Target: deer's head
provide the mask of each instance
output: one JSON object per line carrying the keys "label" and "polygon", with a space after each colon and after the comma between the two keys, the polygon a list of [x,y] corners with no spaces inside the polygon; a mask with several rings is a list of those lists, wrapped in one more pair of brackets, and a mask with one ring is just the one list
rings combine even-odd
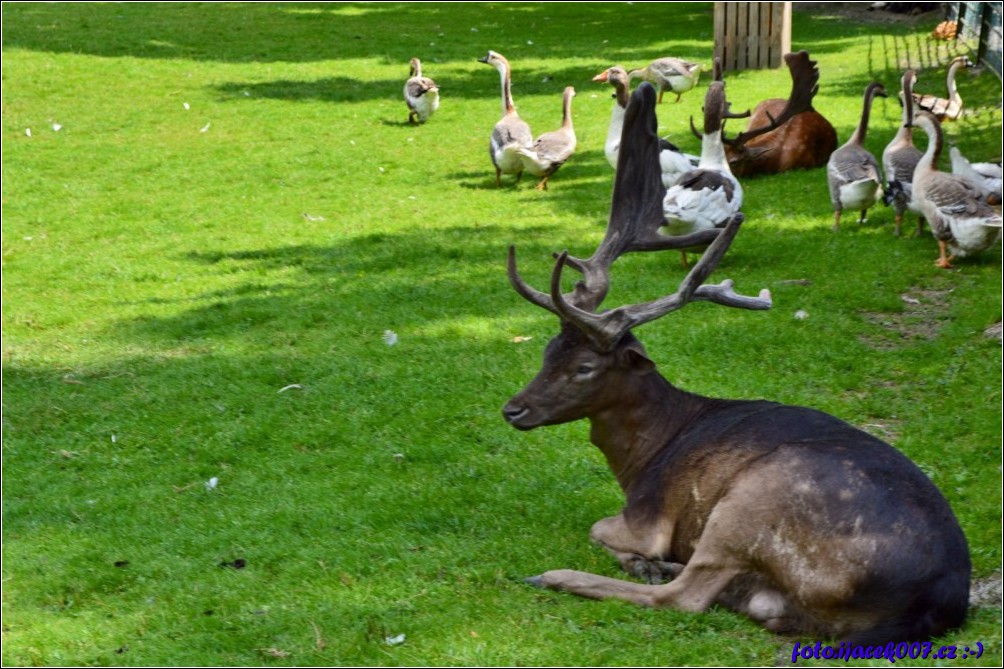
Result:
{"label": "deer's head", "polygon": [[[815,61],[810,60],[807,51],[786,54],[784,58],[789,69],[792,80],[792,88],[788,98],[767,100],[758,105],[750,120],[750,128],[729,138],[723,134],[726,153],[732,172],[737,175],[752,174],[757,172],[747,168],[773,152],[781,152],[783,147],[775,143],[763,141],[751,143],[751,141],[779,128],[798,114],[812,109],[812,101],[818,90],[819,71]],[[799,138],[791,138],[795,144],[803,140]]]}

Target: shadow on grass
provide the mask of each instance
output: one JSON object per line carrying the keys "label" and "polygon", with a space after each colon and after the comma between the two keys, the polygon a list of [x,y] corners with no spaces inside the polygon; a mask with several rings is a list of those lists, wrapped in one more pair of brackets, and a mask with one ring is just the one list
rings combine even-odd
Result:
{"label": "shadow on grass", "polygon": [[[534,311],[511,290],[506,277],[505,259],[508,243],[516,243],[526,257],[547,257],[565,241],[546,225],[516,229],[490,225],[396,234],[371,234],[332,245],[299,245],[234,252],[195,251],[183,256],[189,261],[221,272],[246,273],[248,279],[237,287],[212,291],[181,301],[197,305],[167,317],[148,316],[115,326],[115,337],[180,341],[222,337],[254,338],[256,332],[267,340],[281,330],[327,328],[344,336],[377,336],[387,328],[403,328],[470,319],[494,320],[511,313],[520,318]],[[536,280],[544,282],[543,265]],[[268,279],[272,273],[281,274],[282,278]]]}
{"label": "shadow on grass", "polygon": [[468,55],[472,62],[490,48],[502,51],[511,57],[524,53],[536,57],[595,58],[597,33],[608,36],[611,46],[605,48],[614,58],[642,61],[653,57],[647,44],[667,40],[666,29],[671,26],[673,35],[711,39],[711,3],[660,3],[633,7],[610,3],[591,4],[587,11],[574,5],[559,3],[486,4],[482,3],[229,3],[115,4],[83,3],[58,7],[45,4],[4,5],[4,47],[113,57],[184,58],[225,62],[268,62],[291,63],[374,57],[401,64],[406,73],[408,60],[417,54],[431,60],[464,60],[457,49],[481,42]]}
{"label": "shadow on grass", "polygon": [[[474,64],[489,48],[504,52],[513,63],[516,95],[544,94],[568,84],[584,86],[599,71],[616,62],[628,68],[641,66],[654,58],[668,54],[710,64],[710,53],[690,42],[713,43],[713,3],[591,3],[587,10],[572,3],[529,3],[510,5],[475,3],[173,3],[169,5],[137,3],[4,4],[3,41],[5,48],[114,57],[205,60],[226,63],[301,63],[376,58],[385,64],[400,63],[401,79],[374,80],[345,70],[315,81],[283,77],[270,82],[232,82],[216,87],[224,98],[243,97],[245,92],[270,99],[350,102],[399,97],[410,57],[422,56],[428,75],[435,78],[448,98],[492,98],[498,94],[494,72]],[[869,35],[868,59],[871,76],[884,81],[907,66],[924,69],[942,65],[964,46],[930,40],[920,25],[879,23],[829,14],[824,6],[797,10],[792,43],[817,55],[845,51],[846,39]],[[536,67],[537,60],[563,58],[577,64],[559,69]],[[669,47],[668,40],[686,40]],[[867,83],[851,82],[854,89]]]}

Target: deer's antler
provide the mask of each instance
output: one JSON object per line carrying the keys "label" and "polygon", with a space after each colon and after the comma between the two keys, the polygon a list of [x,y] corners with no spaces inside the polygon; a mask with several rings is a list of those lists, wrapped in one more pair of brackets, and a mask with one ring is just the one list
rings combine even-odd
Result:
{"label": "deer's antler", "polygon": [[[740,308],[767,309],[771,305],[769,293],[763,290],[758,298],[745,297],[734,293],[730,280],[714,287],[702,285],[721,259],[744,219],[740,213],[724,227],[677,237],[662,236],[657,229],[663,225],[662,200],[665,194],[658,158],[659,151],[655,112],[655,88],[644,82],[632,95],[627,108],[609,221],[605,237],[593,255],[587,260],[572,258],[565,252],[557,256],[549,293],[538,291],[524,282],[517,272],[514,247],[510,247],[507,266],[509,279],[516,291],[527,300],[553,313],[582,330],[599,349],[609,350],[631,328],[653,320],[694,300],[706,300]],[[710,247],[685,278],[675,294],[643,304],[623,307],[603,313],[595,313],[609,290],[611,265],[621,255],[628,252],[687,248],[711,243]],[[567,264],[584,274],[571,293],[563,294],[561,288],[562,270]]]}
{"label": "deer's antler", "polygon": [[[669,237],[658,232],[665,222],[661,205],[666,191],[661,179],[654,86],[644,81],[632,95],[626,111],[620,151],[615,178],[609,221],[604,239],[591,257],[585,260],[568,257],[566,263],[583,274],[583,280],[578,282],[566,301],[582,309],[594,311],[606,296],[609,286],[609,269],[617,257],[627,252],[690,248],[710,244],[721,230],[707,230],[683,236]],[[560,315],[550,296],[529,286],[520,277],[516,267],[514,249],[510,247],[508,265],[509,279],[516,291],[530,302]]]}
{"label": "deer's antler", "polygon": [[[708,117],[707,110],[705,110],[705,133],[720,131],[724,126],[724,120],[731,118],[748,118],[751,114],[750,110],[740,113],[731,112],[729,102],[725,102],[720,115],[716,116],[718,127],[709,130],[708,125]],[[722,90],[722,94],[724,97],[724,89],[723,70],[720,58],[716,57],[714,60],[713,69],[714,74],[712,84],[718,83]],[[703,135],[696,129],[693,118],[691,115],[690,120],[690,128],[692,133],[699,140],[703,140]]]}
{"label": "deer's antler", "polygon": [[786,54],[784,57],[792,78],[792,88],[786,104],[781,113],[776,118],[767,112],[769,122],[765,125],[743,131],[731,139],[723,137],[723,142],[737,150],[753,138],[776,129],[797,114],[812,109],[812,100],[818,90],[819,71],[815,61],[810,60],[807,52],[803,50],[799,52]]}

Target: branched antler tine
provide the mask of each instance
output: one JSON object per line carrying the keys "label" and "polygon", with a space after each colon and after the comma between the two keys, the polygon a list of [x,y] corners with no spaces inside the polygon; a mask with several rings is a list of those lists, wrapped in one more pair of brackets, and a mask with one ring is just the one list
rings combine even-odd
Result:
{"label": "branched antler tine", "polygon": [[690,128],[694,136],[699,140],[703,139],[703,135],[697,130],[692,116],[690,118]]}
{"label": "branched antler tine", "polygon": [[766,310],[772,308],[772,301],[770,291],[766,288],[761,290],[758,297],[752,297],[740,295],[734,292],[732,279],[727,279],[716,285],[702,285],[693,293],[692,301],[709,301],[727,306],[755,310]]}
{"label": "branched antler tine", "polygon": [[[586,274],[588,270],[587,262],[569,255],[566,258],[566,264],[576,270],[583,274]],[[553,253],[552,256],[555,260],[559,257],[560,253]]]}
{"label": "branched antler tine", "polygon": [[654,231],[650,234],[636,239],[626,250],[630,251],[646,251],[677,250],[709,245],[716,240],[722,229],[707,229],[683,235],[673,236],[664,235]]}
{"label": "branched antler tine", "polygon": [[624,309],[618,309],[600,314],[580,308],[566,300],[561,291],[562,270],[568,255],[564,253],[559,256],[552,273],[551,286],[551,297],[560,317],[580,330],[601,350],[610,350],[631,327],[631,323],[626,320]]}
{"label": "branched antler tine", "polygon": [[713,301],[728,306],[755,309],[768,309],[771,305],[769,291],[763,290],[757,298],[746,297],[733,293],[731,280],[715,286],[702,286],[702,284],[713,271],[727,250],[738,231],[745,217],[740,213],[734,216],[681,283],[679,289],[671,295],[638,305],[625,306],[602,314],[610,323],[625,323],[629,329],[654,320],[695,300]]}
{"label": "branched antler tine", "polygon": [[724,139],[725,143],[735,148],[740,147],[753,138],[774,130],[799,113],[811,109],[813,99],[818,90],[819,72],[815,61],[810,60],[807,52],[803,50],[796,53],[789,53],[784,56],[792,78],[792,88],[784,108],[780,114],[775,118],[768,113],[769,123],[740,133],[733,139]]}
{"label": "branched antler tine", "polygon": [[735,113],[730,110],[731,103],[726,102],[726,109],[723,118],[728,119],[736,119],[747,118],[751,116],[751,110],[747,110],[741,113]]}
{"label": "branched antler tine", "polygon": [[510,245],[507,258],[507,272],[510,283],[517,293],[521,295],[524,299],[557,315],[560,315],[551,299],[548,295],[529,286],[520,276],[516,266],[515,249],[514,245]]}
{"label": "branched antler tine", "polygon": [[693,294],[703,283],[714,270],[729,247],[744,219],[743,213],[737,213],[728,223],[698,261],[681,283],[677,292],[685,302],[690,300]]}
{"label": "branched antler tine", "polygon": [[550,298],[555,306],[555,310],[561,318],[574,322],[575,318],[569,316],[570,313],[574,315],[573,308],[565,299],[561,291],[561,280],[562,270],[567,260],[568,256],[567,251],[562,251],[557,257],[554,268],[552,270],[550,287],[551,293]]}
{"label": "branched antler tine", "polygon": [[742,296],[734,292],[732,280],[726,280],[717,285],[706,286],[701,285],[713,271],[727,250],[745,217],[740,213],[733,217],[702,257],[683,280],[675,293],[643,304],[623,306],[600,314],[585,311],[567,303],[561,293],[561,270],[565,257],[561,256],[552,274],[551,297],[562,318],[576,326],[601,347],[611,348],[628,330],[656,319],[670,312],[681,308],[691,301],[709,301],[732,307],[763,310],[772,306],[769,290],[763,289],[757,297]]}

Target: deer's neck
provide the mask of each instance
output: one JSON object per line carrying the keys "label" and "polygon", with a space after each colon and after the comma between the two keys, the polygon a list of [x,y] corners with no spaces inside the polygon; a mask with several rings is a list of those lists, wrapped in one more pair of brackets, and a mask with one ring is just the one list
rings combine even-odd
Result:
{"label": "deer's neck", "polygon": [[624,389],[616,404],[608,407],[590,417],[591,428],[590,441],[603,452],[622,489],[627,490],[650,461],[671,444],[674,437],[707,408],[711,400],[678,389],[655,371],[638,377],[634,385]]}

